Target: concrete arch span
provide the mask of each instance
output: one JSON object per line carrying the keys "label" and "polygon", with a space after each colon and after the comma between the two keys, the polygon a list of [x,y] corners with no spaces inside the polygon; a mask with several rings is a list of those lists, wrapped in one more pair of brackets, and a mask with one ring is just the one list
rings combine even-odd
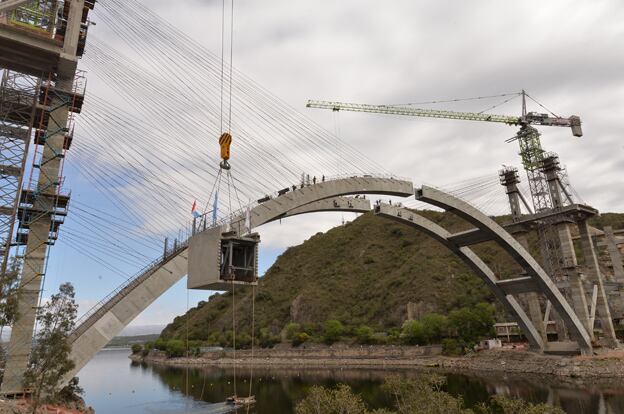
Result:
{"label": "concrete arch span", "polygon": [[[514,295],[525,293],[542,293],[550,302],[562,319],[582,354],[592,354],[592,345],[590,337],[583,324],[550,278],[530,254],[515,238],[489,217],[469,204],[451,195],[431,187],[424,186],[416,192],[416,198],[455,214],[476,226],[474,229],[454,234],[412,211],[394,206],[379,203],[374,209],[377,214],[419,229],[443,244],[453,252],[477,274],[481,277],[510,314],[516,321],[533,349],[548,352],[561,352],[560,348],[544,342],[544,337],[520,305]],[[486,241],[494,241],[502,248],[521,266],[525,275],[508,279],[499,279],[469,246]]]}
{"label": "concrete arch span", "polygon": [[[71,359],[76,363],[74,370],[66,376],[66,380],[70,379],[100,350],[115,336],[153,302],[186,275],[188,270],[188,241],[180,244],[176,250],[149,265],[137,276],[115,290],[82,317],[70,338],[72,345]],[[297,189],[259,204],[250,211],[251,224],[254,228],[279,219],[301,214],[323,211],[367,212],[371,210],[370,201],[363,198],[342,197],[346,195],[363,194],[375,194],[407,197],[413,194],[413,184],[409,181],[386,177],[363,176],[337,179],[323,182]],[[240,230],[244,225],[245,213],[232,219],[231,228]]]}
{"label": "concrete arch span", "polygon": [[[518,293],[538,291],[544,293],[562,317],[568,329],[574,336],[582,353],[587,354],[592,352],[592,346],[587,332],[563,297],[546,274],[530,255],[511,235],[487,216],[468,204],[450,195],[429,187],[424,187],[416,192],[416,197],[460,216],[476,225],[475,229],[453,235],[434,223],[406,209],[383,204],[376,206],[378,214],[409,224],[420,229],[441,242],[453,251],[472,269],[481,276],[510,313],[518,322],[533,348],[549,351],[539,333],[513,295]],[[186,275],[188,268],[188,244],[184,243],[162,260],[158,261],[126,285],[119,288],[84,318],[72,335],[72,357],[77,367],[66,377],[67,381],[117,334],[157,298]],[[340,196],[355,194],[380,194],[406,197],[414,193],[412,182],[387,178],[362,177],[333,180],[302,188],[260,204],[253,208],[250,215],[253,228],[288,216],[319,211],[342,211],[365,212],[370,210],[370,202],[364,199],[346,198]],[[494,240],[509,252],[514,259],[522,266],[528,276],[512,279],[500,280],[468,246],[487,240]],[[232,219],[232,229],[244,227],[244,214]]]}

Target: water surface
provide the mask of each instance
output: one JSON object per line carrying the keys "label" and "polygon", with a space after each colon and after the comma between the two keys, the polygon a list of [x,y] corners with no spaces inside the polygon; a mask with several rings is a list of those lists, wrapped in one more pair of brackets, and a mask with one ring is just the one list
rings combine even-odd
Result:
{"label": "water surface", "polygon": [[[132,363],[128,358],[129,350],[102,350],[79,374],[81,384],[85,390],[87,404],[95,408],[97,414],[155,413],[162,414],[176,413],[211,414],[231,412],[231,408],[224,404],[224,398],[234,393],[234,377],[231,369],[213,368],[176,368]],[[486,374],[478,375],[451,374],[445,374],[447,381],[447,391],[462,396],[469,407],[488,399],[490,395],[501,394],[536,402],[548,402],[558,405],[570,414],[607,414],[624,413],[624,381],[563,382],[557,379],[531,376],[510,376]],[[303,398],[312,385],[334,386],[339,383],[346,383],[362,396],[371,408],[391,407],[391,402],[380,386],[387,375],[411,377],[423,374],[419,371],[407,370],[390,371],[379,369],[325,369],[292,368],[288,369],[254,369],[253,393],[256,397],[257,405],[248,411],[257,414],[292,414],[297,401]],[[236,384],[238,396],[248,395],[250,370],[239,369]]]}

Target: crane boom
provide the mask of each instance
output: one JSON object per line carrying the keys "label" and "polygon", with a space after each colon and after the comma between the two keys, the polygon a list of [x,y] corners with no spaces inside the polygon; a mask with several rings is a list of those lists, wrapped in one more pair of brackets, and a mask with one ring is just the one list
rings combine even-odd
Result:
{"label": "crane boom", "polygon": [[520,125],[538,125],[551,126],[570,127],[574,136],[582,136],[581,122],[579,116],[572,116],[568,118],[556,117],[534,112],[530,112],[520,117],[516,116],[501,115],[471,112],[463,112],[443,110],[414,108],[403,106],[377,105],[362,104],[309,100],[305,106],[309,108],[330,109],[334,111],[344,110],[354,112],[361,112],[424,117],[435,118],[493,122],[502,123],[513,126]]}

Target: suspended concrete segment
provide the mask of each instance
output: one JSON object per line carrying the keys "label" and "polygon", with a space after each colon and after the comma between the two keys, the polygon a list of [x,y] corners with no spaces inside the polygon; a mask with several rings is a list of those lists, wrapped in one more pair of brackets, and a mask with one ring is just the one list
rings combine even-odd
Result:
{"label": "suspended concrete segment", "polygon": [[[512,309],[511,315],[516,318],[519,325],[533,346],[538,345],[541,341],[537,341],[539,335],[533,325],[520,308],[514,310],[517,303],[513,297],[515,294],[532,292],[541,293],[549,300],[561,318],[569,332],[572,339],[576,341],[582,354],[592,354],[591,340],[587,330],[549,276],[526,249],[509,233],[489,217],[471,205],[447,193],[431,187],[424,186],[416,191],[416,198],[452,213],[472,224],[477,228],[456,234],[446,235],[446,244],[455,251],[464,256],[470,256],[475,254],[467,246],[487,241],[494,241],[510,255],[515,262],[519,264],[525,273],[525,276],[509,279],[499,280],[484,272],[492,272],[488,269],[479,269],[478,273],[482,276],[486,276],[486,281],[499,299],[503,298],[503,303]],[[551,344],[543,344],[542,348],[546,351],[561,351],[554,346],[562,346]],[[472,267],[476,265],[468,263]]]}
{"label": "suspended concrete segment", "polygon": [[[101,349],[126,326],[161,295],[186,275],[188,271],[188,241],[181,244],[160,259],[152,263],[136,277],[119,287],[83,316],[71,336],[72,348],[71,358],[75,363],[75,368],[65,377],[67,382]],[[250,210],[251,226],[255,228],[269,222],[294,215],[319,211],[340,211],[363,212],[370,210],[369,200],[340,197],[345,195],[364,194],[377,194],[407,197],[413,194],[413,184],[409,181],[392,178],[365,176],[336,179],[323,182],[297,189],[259,204]],[[233,219],[232,229],[244,227],[245,213]]]}

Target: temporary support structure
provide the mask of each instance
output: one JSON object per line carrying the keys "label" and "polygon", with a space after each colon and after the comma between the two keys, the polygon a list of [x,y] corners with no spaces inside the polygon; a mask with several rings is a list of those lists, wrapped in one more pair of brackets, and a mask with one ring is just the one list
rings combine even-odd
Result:
{"label": "temporary support structure", "polygon": [[58,10],[58,2],[41,0],[11,10],[8,20],[0,22],[0,63],[4,68],[20,71],[27,75],[39,76],[43,73],[47,75],[33,96],[35,101],[33,113],[35,120],[28,128],[33,128],[35,148],[28,186],[18,195],[19,204],[17,208],[19,225],[14,244],[23,246],[23,266],[18,295],[18,316],[13,325],[4,376],[0,392],[4,394],[19,394],[23,392],[23,376],[29,361],[37,309],[39,304],[49,247],[57,239],[59,227],[67,213],[69,195],[62,193],[62,175],[65,152],[71,143],[73,114],[80,111],[84,93],[84,82],[77,78],[77,61],[83,52],[88,24],[88,14],[93,7],[94,1],[78,0],[65,0],[63,10]]}

